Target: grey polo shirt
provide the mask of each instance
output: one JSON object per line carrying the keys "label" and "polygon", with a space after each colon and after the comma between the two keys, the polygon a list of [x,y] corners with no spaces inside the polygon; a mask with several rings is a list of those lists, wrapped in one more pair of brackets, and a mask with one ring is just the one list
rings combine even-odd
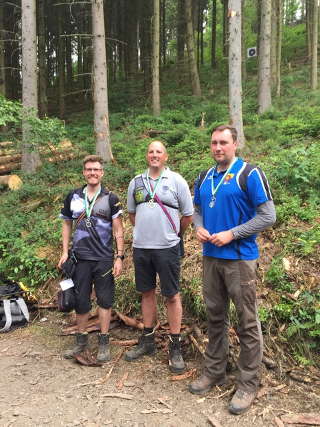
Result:
{"label": "grey polo shirt", "polygon": [[[169,220],[158,203],[154,203],[154,207],[150,207],[149,203],[143,203],[136,205],[134,197],[135,179],[132,179],[128,188],[127,207],[129,213],[135,213],[135,224],[133,232],[133,247],[148,249],[162,249],[172,247],[179,243],[180,239],[174,230]],[[193,203],[189,188],[187,183],[181,175],[166,168],[157,187],[156,193],[162,202],[178,208],[176,209],[166,206],[178,232],[180,229],[180,216],[191,216],[193,213]],[[147,185],[146,170],[142,175],[144,184]],[[156,180],[150,179],[153,188],[155,188]]]}

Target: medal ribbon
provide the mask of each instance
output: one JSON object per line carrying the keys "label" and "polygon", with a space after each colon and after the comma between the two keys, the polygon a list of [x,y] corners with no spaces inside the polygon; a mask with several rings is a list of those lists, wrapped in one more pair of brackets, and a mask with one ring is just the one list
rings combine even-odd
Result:
{"label": "medal ribbon", "polygon": [[162,178],[163,174],[165,169],[162,170],[160,177],[157,178],[154,190],[153,191],[150,182],[149,173],[149,169],[148,169],[146,177],[147,186],[147,190],[151,198],[151,200],[153,200],[156,192],[157,187]]}
{"label": "medal ribbon", "polygon": [[101,188],[100,186],[93,198],[91,203],[89,203],[87,192],[87,186],[84,190],[84,196],[85,194],[84,202],[87,218],[90,218],[92,211],[93,207],[98,196],[101,190]]}
{"label": "medal ribbon", "polygon": [[214,170],[213,168],[212,175],[211,184],[212,200],[216,199],[215,198],[215,195],[217,192],[219,188],[224,181],[226,177],[232,168],[234,164],[238,159],[237,156],[230,165],[224,174],[216,188],[214,185],[214,180],[213,173],[214,175]]}

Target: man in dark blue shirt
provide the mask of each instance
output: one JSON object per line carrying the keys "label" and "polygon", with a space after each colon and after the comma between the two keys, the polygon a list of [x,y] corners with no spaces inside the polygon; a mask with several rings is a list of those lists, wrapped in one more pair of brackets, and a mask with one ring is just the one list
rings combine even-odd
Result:
{"label": "man in dark blue shirt", "polygon": [[[98,156],[92,155],[86,157],[83,162],[83,174],[86,181],[86,185],[70,192],[66,198],[60,215],[63,220],[62,235],[63,252],[58,265],[59,269],[68,258],[69,243],[74,225],[72,250],[77,260],[75,272],[72,278],[75,287],[76,303],[76,316],[78,331],[76,338],[76,345],[65,353],[65,358],[71,358],[85,349],[88,343],[88,335],[86,331],[88,318],[91,307],[90,298],[93,282],[99,308],[100,331],[97,361],[104,362],[110,360],[109,337],[108,333],[112,306],[114,298],[114,277],[121,274],[124,255],[123,229],[121,216],[122,212],[119,200],[117,196],[101,186],[102,178],[104,174],[102,159]],[[114,259],[113,246],[113,235],[117,244],[117,253]]]}
{"label": "man in dark blue shirt", "polygon": [[216,163],[214,167],[200,174],[195,183],[194,200],[195,209],[194,222],[198,239],[203,245],[203,292],[208,314],[208,336],[209,340],[205,355],[205,369],[202,375],[189,386],[191,393],[200,394],[207,392],[215,385],[223,384],[226,380],[226,367],[228,355],[228,308],[230,298],[234,303],[239,321],[238,333],[241,350],[238,363],[239,373],[237,380],[237,389],[229,405],[229,411],[234,414],[239,414],[248,409],[254,400],[259,383],[259,370],[262,358],[263,343],[260,323],[258,318],[256,296],[256,261],[259,255],[256,240],[256,234],[275,222],[275,211],[268,182],[264,174],[258,167],[248,164],[235,156],[238,144],[236,129],[228,125],[217,127],[213,132],[211,142],[211,152]]}

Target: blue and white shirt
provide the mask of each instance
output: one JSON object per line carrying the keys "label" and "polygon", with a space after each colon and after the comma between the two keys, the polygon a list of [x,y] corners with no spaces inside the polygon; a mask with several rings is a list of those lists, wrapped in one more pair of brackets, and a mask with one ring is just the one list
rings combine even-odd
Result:
{"label": "blue and white shirt", "polygon": [[[256,214],[256,208],[260,205],[272,199],[269,184],[262,170],[257,167],[252,167],[246,179],[246,187],[244,190],[239,182],[241,174],[247,164],[242,159],[238,159],[234,164],[217,191],[215,195],[215,202],[212,208],[210,204],[212,197],[212,178],[213,180],[215,189],[225,174],[225,171],[218,172],[216,167],[209,170],[201,183],[199,178],[195,181],[194,192],[194,203],[202,216],[204,228],[211,234],[220,233],[218,232],[229,230],[252,219]],[[222,259],[243,260],[250,260],[257,259],[259,255],[258,247],[256,241],[256,233],[248,237],[232,241],[228,244],[221,247],[218,247],[209,242],[203,243],[203,255]]]}

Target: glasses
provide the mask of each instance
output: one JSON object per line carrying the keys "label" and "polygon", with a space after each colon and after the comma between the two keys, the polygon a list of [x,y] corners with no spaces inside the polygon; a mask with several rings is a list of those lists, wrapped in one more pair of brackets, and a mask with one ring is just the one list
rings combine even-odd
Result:
{"label": "glasses", "polygon": [[103,168],[84,168],[84,171],[87,172],[91,172],[96,173],[103,170],[101,169]]}

